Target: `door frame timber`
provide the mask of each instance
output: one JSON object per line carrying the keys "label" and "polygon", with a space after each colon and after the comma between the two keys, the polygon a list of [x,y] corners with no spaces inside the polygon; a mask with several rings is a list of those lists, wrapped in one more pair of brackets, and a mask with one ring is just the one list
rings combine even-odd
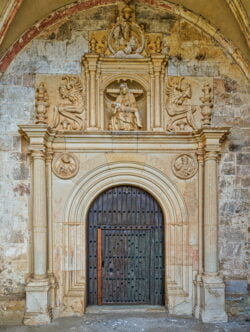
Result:
{"label": "door frame timber", "polygon": [[[97,304],[100,305],[102,304],[102,259],[103,261],[102,254],[102,228],[98,228],[97,231]],[[87,288],[88,290],[88,287]]]}

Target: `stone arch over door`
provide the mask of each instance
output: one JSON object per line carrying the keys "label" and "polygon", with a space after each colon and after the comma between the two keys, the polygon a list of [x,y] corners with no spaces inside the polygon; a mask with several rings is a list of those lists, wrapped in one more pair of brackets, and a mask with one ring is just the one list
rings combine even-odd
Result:
{"label": "stone arch over door", "polygon": [[65,279],[65,286],[64,293],[66,297],[79,298],[83,298],[83,312],[87,305],[87,259],[86,255],[87,249],[87,216],[89,208],[97,196],[105,190],[114,186],[123,185],[131,185],[143,189],[153,196],[158,202],[161,207],[165,224],[164,226],[165,232],[164,254],[165,258],[165,303],[170,313],[175,314],[177,306],[179,314],[183,305],[183,311],[187,312],[187,302],[190,302],[190,315],[192,311],[191,299],[192,295],[192,266],[189,262],[188,251],[188,215],[186,205],[182,196],[169,178],[160,171],[150,166],[144,164],[131,162],[115,162],[100,166],[88,173],[78,181],[70,195],[65,208],[64,215],[65,225],[64,234],[64,238],[66,250],[64,263]]}

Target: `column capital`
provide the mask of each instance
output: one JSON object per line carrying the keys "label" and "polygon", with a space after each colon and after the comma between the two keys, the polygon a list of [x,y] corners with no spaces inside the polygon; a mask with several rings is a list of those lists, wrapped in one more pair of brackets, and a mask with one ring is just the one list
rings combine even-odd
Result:
{"label": "column capital", "polygon": [[220,152],[221,148],[221,144],[226,138],[230,131],[230,127],[218,127],[216,128],[202,128],[198,133],[199,138],[202,143],[203,147],[206,152]]}
{"label": "column capital", "polygon": [[31,157],[33,160],[37,159],[36,160],[38,159],[45,160],[45,154],[43,150],[31,150]]}
{"label": "column capital", "polygon": [[153,54],[152,56],[151,54],[151,59],[153,66],[153,70],[155,74],[160,74],[160,73],[165,66],[167,62],[167,59],[165,55],[157,54]]}
{"label": "column capital", "polygon": [[35,151],[45,151],[46,149],[46,142],[47,142],[50,135],[50,128],[45,124],[31,124],[29,125],[19,125],[19,131],[22,137],[28,142],[29,146],[29,150],[32,151],[32,155]]}
{"label": "column capital", "polygon": [[205,153],[204,157],[205,161],[208,160],[217,160],[218,156],[219,156],[219,152],[216,150],[207,150],[209,151],[205,151]]}
{"label": "column capital", "polygon": [[47,162],[51,162],[53,158],[54,152],[51,150],[47,150],[45,154],[45,161]]}
{"label": "column capital", "polygon": [[87,54],[83,56],[82,60],[82,64],[86,66],[89,71],[96,71],[97,67],[97,63],[99,59],[100,56],[97,54],[93,54],[89,53],[91,54]]}

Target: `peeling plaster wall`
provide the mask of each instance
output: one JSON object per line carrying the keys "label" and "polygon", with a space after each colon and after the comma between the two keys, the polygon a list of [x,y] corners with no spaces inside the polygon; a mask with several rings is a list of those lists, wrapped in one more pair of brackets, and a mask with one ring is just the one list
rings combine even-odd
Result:
{"label": "peeling plaster wall", "polygon": [[[115,5],[103,8],[99,8],[80,13],[57,25],[34,40],[17,56],[1,79],[0,84],[0,155],[2,167],[0,173],[0,221],[1,225],[0,240],[0,313],[5,320],[21,319],[24,311],[24,294],[25,280],[29,274],[31,263],[30,247],[31,239],[29,220],[30,171],[28,154],[22,151],[17,124],[34,123],[35,107],[35,80],[37,74],[77,74],[81,72],[80,61],[83,54],[88,51],[88,31],[106,28],[113,21],[117,14]],[[214,110],[212,122],[215,126],[233,126],[228,142],[224,146],[221,158],[219,180],[219,211],[220,217],[219,236],[220,268],[226,278],[227,310],[234,317],[247,317],[247,300],[247,263],[249,263],[248,220],[250,213],[250,100],[250,86],[238,67],[228,55],[209,37],[184,21],[164,13],[160,13],[145,6],[138,6],[138,21],[145,24],[146,31],[163,32],[167,36],[170,57],[168,67],[168,76],[188,76],[191,81],[200,78],[209,77],[213,80],[214,94]]]}

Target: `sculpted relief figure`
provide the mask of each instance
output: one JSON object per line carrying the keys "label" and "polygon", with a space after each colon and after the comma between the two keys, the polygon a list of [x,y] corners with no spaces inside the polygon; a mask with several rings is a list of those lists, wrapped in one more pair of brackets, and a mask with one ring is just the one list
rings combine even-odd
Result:
{"label": "sculpted relief figure", "polygon": [[115,24],[110,32],[108,39],[108,45],[111,51],[115,56],[120,57],[130,57],[139,56],[142,51],[144,47],[144,34],[142,28],[138,24],[134,22],[133,17],[134,10],[129,6],[125,6],[122,10],[120,15],[119,15]]}
{"label": "sculpted relief figure", "polygon": [[166,93],[166,108],[167,112],[170,117],[167,126],[167,130],[172,131],[186,131],[188,127],[194,130],[197,129],[194,118],[193,113],[196,113],[196,108],[185,103],[189,99],[191,99],[192,95],[191,85],[188,83],[183,83],[183,76],[172,81],[168,82]]}
{"label": "sculpted relief figure", "polygon": [[66,130],[79,130],[83,129],[83,117],[84,109],[82,91],[82,86],[79,78],[75,77],[66,76],[62,78],[64,82],[59,88],[59,93],[62,100],[66,101],[54,107],[53,122],[52,127],[57,129]]}
{"label": "sculpted relief figure", "polygon": [[61,153],[54,158],[52,167],[55,174],[56,175],[61,178],[66,179],[73,178],[71,177],[75,176],[78,171],[79,167],[79,163],[77,159],[73,154],[67,153]]}
{"label": "sculpted relief figure", "polygon": [[188,179],[194,176],[197,170],[197,162],[192,155],[187,154],[183,154],[174,159],[172,166],[173,173],[178,177],[184,179]]}
{"label": "sculpted relief figure", "polygon": [[138,130],[142,128],[142,125],[139,112],[134,94],[130,91],[126,83],[120,83],[120,93],[117,97],[115,102],[111,103],[111,117],[109,125],[109,129],[114,131],[119,130],[127,130],[129,131],[134,130]]}

